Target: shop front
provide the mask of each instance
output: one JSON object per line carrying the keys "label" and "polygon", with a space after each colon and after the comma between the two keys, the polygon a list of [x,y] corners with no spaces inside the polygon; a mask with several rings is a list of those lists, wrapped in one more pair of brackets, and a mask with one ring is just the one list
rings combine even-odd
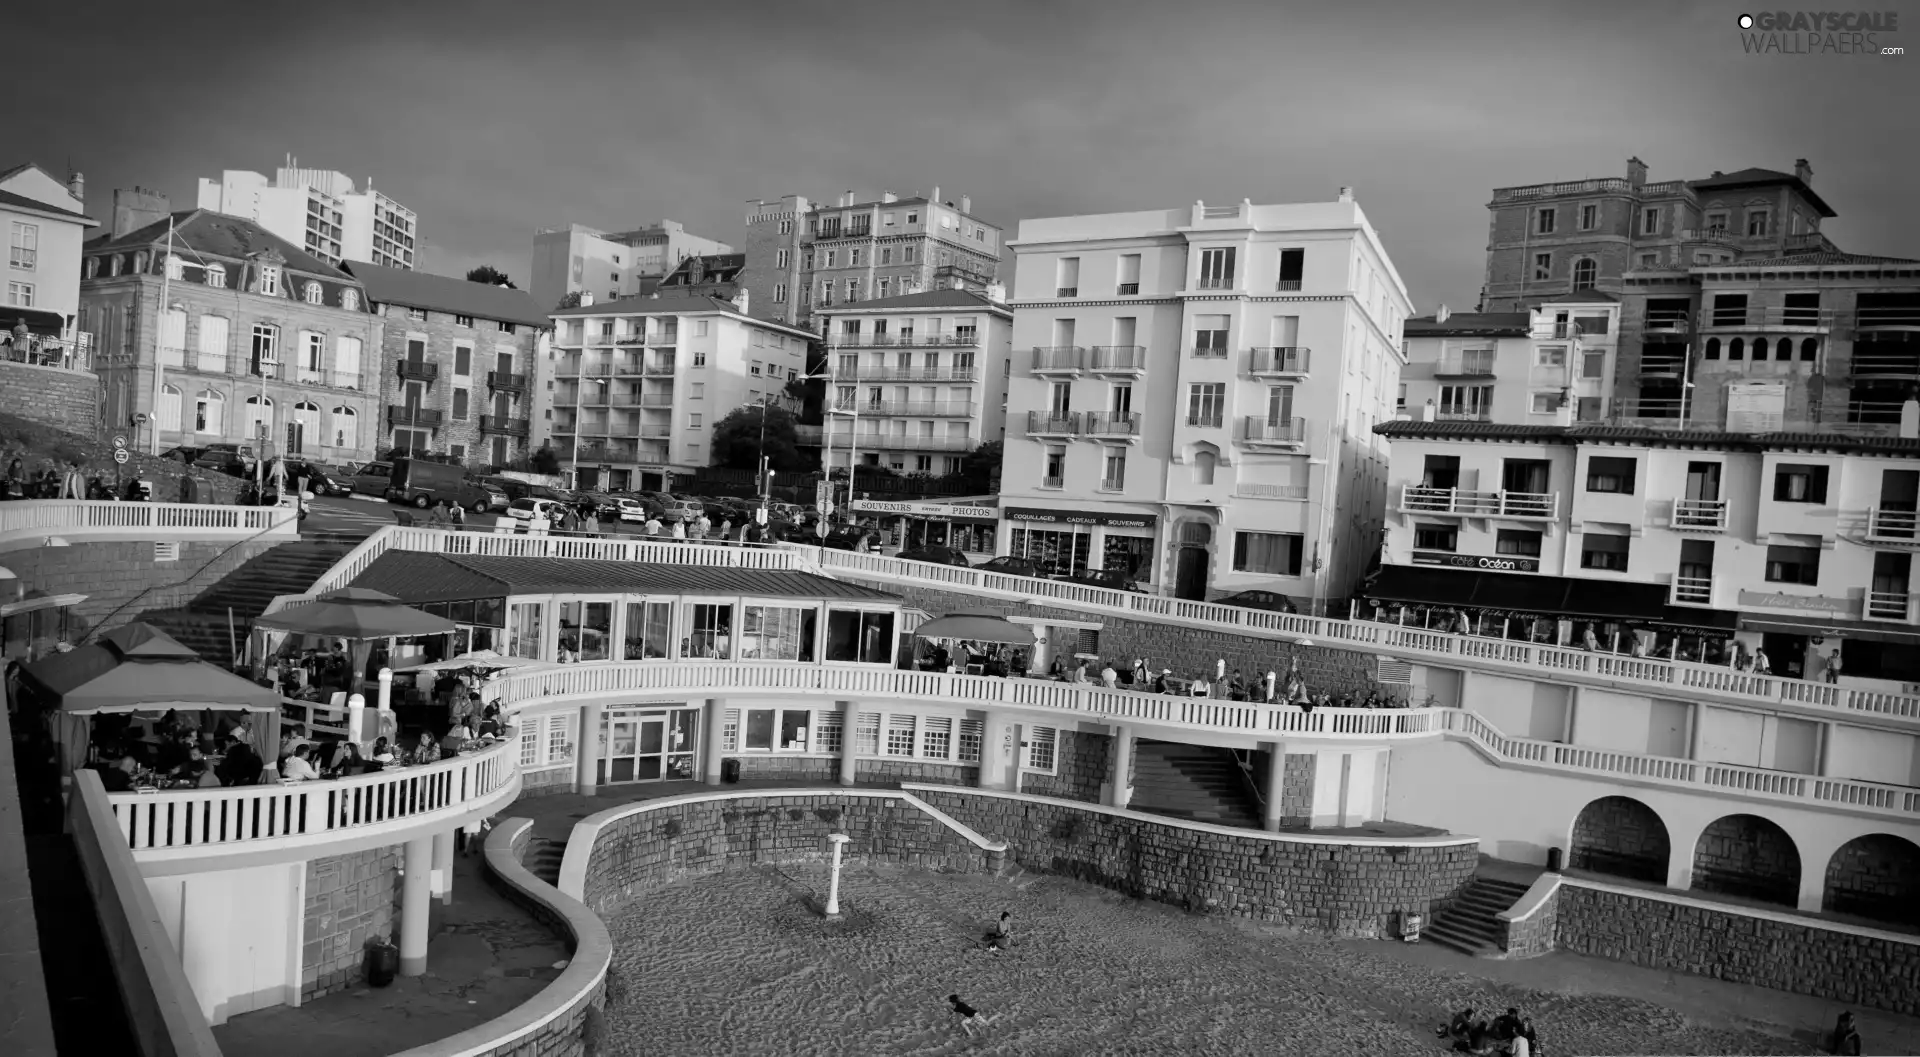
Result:
{"label": "shop front", "polygon": [[1156,564],[1154,558],[1158,518],[1152,514],[1128,512],[1083,512],[1009,507],[1003,517],[1007,538],[1006,554],[1035,561],[1051,575],[1073,575],[1096,569],[1117,571],[1141,585],[1153,582]]}
{"label": "shop front", "polygon": [[857,500],[851,504],[852,512],[861,519],[872,519],[880,528],[888,544],[909,551],[930,547],[945,547],[960,551],[972,558],[991,556],[994,552],[999,512],[994,506],[957,503],[893,502]]}
{"label": "shop front", "polygon": [[607,709],[599,733],[596,782],[600,784],[640,783],[695,778],[698,758],[700,711],[699,705],[675,702],[638,704]]}

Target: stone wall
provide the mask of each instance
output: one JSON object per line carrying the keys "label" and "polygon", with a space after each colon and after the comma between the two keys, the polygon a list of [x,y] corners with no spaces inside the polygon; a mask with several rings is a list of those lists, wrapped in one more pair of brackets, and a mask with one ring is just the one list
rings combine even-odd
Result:
{"label": "stone wall", "polygon": [[143,612],[180,607],[254,556],[269,550],[284,539],[230,542],[180,542],[177,562],[155,562],[155,544],[149,541],[74,542],[66,548],[33,548],[6,552],[4,562],[30,593],[37,590],[52,594],[74,593],[88,596],[74,610],[92,629],[107,630],[133,620]]}
{"label": "stone wall", "polygon": [[1103,785],[1110,780],[1111,768],[1112,737],[1108,735],[1062,730],[1057,731],[1055,774],[1050,775],[1040,772],[1022,772],[1021,791],[1029,794],[1099,804]]}
{"label": "stone wall", "polygon": [[312,860],[307,863],[303,932],[301,996],[303,1001],[350,987],[364,979],[364,949],[368,938],[392,938],[399,917],[401,845],[394,845],[334,857]]}
{"label": "stone wall", "polygon": [[1627,797],[1610,796],[1596,800],[1582,809],[1573,827],[1568,866],[1573,869],[1586,870],[1663,885],[1667,882],[1671,850],[1667,831],[1658,816],[1644,804]]}
{"label": "stone wall", "polygon": [[1907,840],[1887,834],[1873,834],[1850,841],[1835,853],[1826,867],[1823,910],[1905,924],[1920,924],[1920,849]]}
{"label": "stone wall", "polygon": [[1692,889],[1770,901],[1790,907],[1796,905],[1802,865],[1794,842],[1777,824],[1754,815],[1735,815],[1719,818],[1705,828],[1693,852]]}
{"label": "stone wall", "polygon": [[100,431],[101,389],[99,378],[93,372],[33,365],[0,359],[0,392],[7,393],[7,409],[17,416],[87,438],[95,438]]}
{"label": "stone wall", "polygon": [[1388,846],[1277,839],[1227,833],[1138,816],[1089,810],[1061,801],[1044,802],[957,791],[915,790],[913,794],[988,838],[1008,842],[1010,856],[1026,869],[1076,878],[1129,895],[1207,913],[1233,916],[1340,936],[1376,938],[1391,935],[1400,914],[1412,912],[1432,916],[1447,905],[1470,880],[1478,862],[1478,843],[1471,840],[1440,846]]}
{"label": "stone wall", "polygon": [[1670,972],[1682,972],[1910,1015],[1920,1014],[1920,939],[1862,935],[1824,926],[1815,919],[1785,921],[1732,907],[1704,907],[1636,894],[1590,888],[1571,881],[1560,888],[1555,936],[1561,949]]}
{"label": "stone wall", "polygon": [[[1559,881],[1558,875],[1544,875],[1540,882],[1555,886],[1543,902],[1522,920],[1511,920],[1502,915],[1497,923],[1504,931],[1500,939],[1501,948],[1509,958],[1529,958],[1549,953],[1555,949],[1557,941]],[[1529,900],[1524,897],[1519,903],[1524,904]]]}
{"label": "stone wall", "polygon": [[[491,435],[480,432],[480,416],[495,414],[495,398],[488,379],[502,352],[512,355],[512,372],[527,376],[528,393],[508,393],[508,418],[532,419],[533,354],[539,330],[520,324],[512,334],[501,331],[495,321],[480,318],[467,325],[454,315],[432,310],[425,321],[412,317],[404,305],[384,305],[380,347],[362,367],[369,374],[377,374],[382,414],[377,450],[383,454],[392,444],[391,424],[385,420],[385,407],[404,403],[404,385],[397,372],[398,361],[407,357],[409,340],[424,341],[424,362],[438,365],[438,379],[425,387],[420,407],[444,412],[441,424],[432,431],[431,451],[452,455],[458,445],[465,464],[478,466],[492,463]],[[528,453],[527,437],[507,437],[506,453],[509,460]],[[456,374],[456,345],[470,348],[468,374]]]}
{"label": "stone wall", "polygon": [[538,796],[570,793],[574,791],[575,769],[570,766],[522,771],[522,796]]}
{"label": "stone wall", "polygon": [[845,851],[847,858],[973,873],[989,869],[988,852],[906,799],[825,794],[727,798],[666,804],[619,817],[602,828],[591,850],[584,885],[584,904],[604,917],[640,892],[684,878],[713,873],[735,865],[823,861],[830,856],[828,834],[841,831],[852,838]]}
{"label": "stone wall", "polygon": [[1282,811],[1281,825],[1307,827],[1312,825],[1314,789],[1317,773],[1317,756],[1310,754],[1288,754],[1284,764],[1281,799]]}

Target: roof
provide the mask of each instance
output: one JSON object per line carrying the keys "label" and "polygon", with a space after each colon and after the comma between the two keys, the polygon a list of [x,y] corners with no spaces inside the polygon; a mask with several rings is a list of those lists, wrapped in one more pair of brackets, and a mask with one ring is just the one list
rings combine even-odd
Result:
{"label": "roof", "polygon": [[1786,184],[1819,210],[1824,217],[1834,217],[1838,214],[1816,194],[1809,185],[1795,174],[1754,167],[1730,173],[1717,174],[1706,179],[1689,181],[1689,186],[1696,191],[1721,189],[1728,190],[1739,188]]}
{"label": "roof", "polygon": [[1451,313],[1445,322],[1436,322],[1435,316],[1411,317],[1403,321],[1403,336],[1444,336],[1448,335],[1471,336],[1525,336],[1531,332],[1531,317],[1527,312],[1515,313]]}
{"label": "roof", "polygon": [[543,327],[549,325],[547,315],[527,292],[422,272],[390,268],[362,262],[348,262],[342,267],[364,285],[368,299],[375,302],[442,311],[457,315]]}
{"label": "roof", "polygon": [[[250,220],[202,209],[172,213],[175,240],[204,255],[244,260],[268,250],[276,250],[292,270],[352,282],[353,278],[337,267],[314,256],[301,247],[277,236]],[[91,254],[122,249],[147,249],[163,244],[167,239],[168,220],[161,220],[117,237],[103,236],[85,244],[82,253]]]}
{"label": "roof", "polygon": [[409,604],[562,592],[745,596],[886,602],[899,601],[897,595],[805,572],[750,570],[563,558],[458,556],[389,550],[352,581],[354,586],[375,586]]}
{"label": "roof", "polygon": [[1544,303],[1554,304],[1559,303],[1577,304],[1588,303],[1618,303],[1618,298],[1594,289],[1584,289],[1571,291],[1546,300]]}
{"label": "roof", "polygon": [[1011,310],[980,294],[965,290],[949,288],[816,308],[815,315],[828,315],[865,312],[953,308],[990,310],[1011,316]]}
{"label": "roof", "polygon": [[1557,426],[1455,421],[1425,421],[1402,419],[1377,424],[1374,432],[1389,438],[1422,439],[1475,439],[1568,444],[1619,443],[1698,448],[1704,447],[1751,451],[1816,450],[1844,453],[1920,456],[1920,439],[1883,436],[1862,436],[1794,431],[1747,433],[1710,429],[1667,429],[1605,424]]}
{"label": "roof", "polygon": [[663,292],[623,297],[613,301],[555,311],[550,316],[561,318],[612,315],[688,314],[715,312],[731,315],[743,322],[813,341],[820,341],[820,335],[811,331],[752,316],[742,312],[732,301],[709,294],[677,292],[670,288]]}
{"label": "roof", "polygon": [[[26,210],[73,220],[87,226],[98,226],[99,221],[84,214],[47,204],[36,199],[5,190],[0,190],[0,208],[6,208]],[[0,179],[4,179],[8,174],[0,174]]]}
{"label": "roof", "polygon": [[1819,252],[1750,260],[1738,260],[1723,264],[1695,266],[1695,270],[1736,270],[1749,268],[1784,267],[1838,267],[1858,265],[1903,265],[1920,264],[1920,260],[1832,251]]}

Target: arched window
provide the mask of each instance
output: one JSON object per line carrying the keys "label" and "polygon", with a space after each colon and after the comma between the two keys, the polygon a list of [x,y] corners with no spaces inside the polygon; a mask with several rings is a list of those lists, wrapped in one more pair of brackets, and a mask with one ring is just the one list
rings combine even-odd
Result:
{"label": "arched window", "polygon": [[174,282],[184,279],[184,263],[175,255],[167,254],[164,264],[166,277]]}
{"label": "arched window", "polygon": [[1582,289],[1591,289],[1595,284],[1597,276],[1597,264],[1592,258],[1583,258],[1576,262],[1573,272],[1573,288],[1577,290]]}
{"label": "arched window", "polygon": [[206,269],[206,282],[208,286],[215,288],[225,288],[227,284],[227,273],[225,267],[219,264],[209,264]]}
{"label": "arched window", "polygon": [[245,436],[248,441],[258,443],[263,436],[270,437],[273,420],[273,401],[269,398],[265,398],[256,395],[245,398]]}
{"label": "arched window", "polygon": [[316,305],[321,304],[323,300],[323,291],[321,285],[316,281],[310,281],[304,284],[303,295],[306,303]]}
{"label": "arched window", "polygon": [[1756,338],[1753,343],[1752,356],[1753,361],[1763,361],[1768,358],[1769,344],[1767,339],[1763,338]]}
{"label": "arched window", "polygon": [[85,261],[84,270],[84,277],[87,279],[93,279],[98,276],[100,261],[98,257],[90,257]]}
{"label": "arched window", "polygon": [[341,294],[341,307],[346,310],[351,311],[357,311],[358,307],[358,296],[357,291],[350,289],[344,289]]}
{"label": "arched window", "polygon": [[1817,359],[1818,343],[1817,339],[1809,337],[1802,340],[1800,348],[1800,359],[1804,362],[1812,362]]}
{"label": "arched window", "polygon": [[194,431],[199,434],[213,436],[221,436],[224,430],[224,398],[216,391],[209,389],[200,392],[196,397]]}
{"label": "arched window", "polygon": [[1719,360],[1721,357],[1721,340],[1716,337],[1707,339],[1704,352],[1704,359],[1709,360]]}
{"label": "arched window", "polygon": [[1217,456],[1214,452],[1202,450],[1196,453],[1193,462],[1194,483],[1201,485],[1212,485],[1214,481],[1217,462]]}
{"label": "arched window", "polygon": [[180,431],[182,393],[180,389],[170,384],[163,384],[160,395],[156,416],[158,423],[158,428],[164,431]]}
{"label": "arched window", "polygon": [[344,405],[335,407],[331,413],[331,435],[330,442],[334,448],[354,448],[358,446],[357,437],[357,414],[353,408]]}
{"label": "arched window", "polygon": [[1744,359],[1745,346],[1744,339],[1740,338],[1733,338],[1729,344],[1728,351],[1728,359],[1736,361]]}

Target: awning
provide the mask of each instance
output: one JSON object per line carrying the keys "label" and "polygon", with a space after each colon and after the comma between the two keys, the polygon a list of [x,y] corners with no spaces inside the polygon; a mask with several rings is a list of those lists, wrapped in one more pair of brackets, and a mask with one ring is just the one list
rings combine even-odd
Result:
{"label": "awning", "polygon": [[1851,620],[1807,620],[1797,621],[1789,618],[1756,617],[1739,615],[1740,629],[1757,632],[1857,639],[1890,643],[1911,644],[1920,642],[1920,630],[1882,623]]}
{"label": "awning", "polygon": [[1408,566],[1383,566],[1364,593],[1369,597],[1396,602],[1594,618],[1663,621],[1667,615],[1667,589],[1662,585],[1607,581],[1592,581],[1561,577]]}
{"label": "awning", "polygon": [[0,330],[9,334],[19,322],[24,321],[31,333],[49,336],[58,336],[65,330],[65,319],[60,313],[46,310],[6,306],[0,308]]}

